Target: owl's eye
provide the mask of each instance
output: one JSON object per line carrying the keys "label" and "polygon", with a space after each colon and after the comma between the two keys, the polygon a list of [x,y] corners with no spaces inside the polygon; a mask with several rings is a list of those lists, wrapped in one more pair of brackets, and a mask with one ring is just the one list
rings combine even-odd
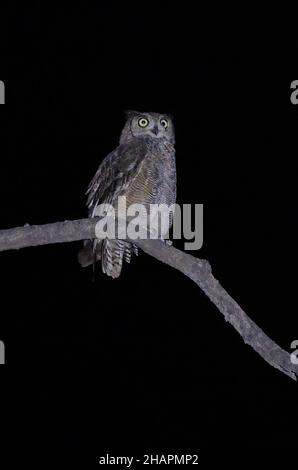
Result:
{"label": "owl's eye", "polygon": [[148,126],[149,122],[149,120],[147,118],[143,117],[139,119],[138,122],[139,127],[144,128]]}
{"label": "owl's eye", "polygon": [[165,129],[167,129],[168,125],[168,121],[166,119],[162,119],[161,118],[160,123],[164,128]]}

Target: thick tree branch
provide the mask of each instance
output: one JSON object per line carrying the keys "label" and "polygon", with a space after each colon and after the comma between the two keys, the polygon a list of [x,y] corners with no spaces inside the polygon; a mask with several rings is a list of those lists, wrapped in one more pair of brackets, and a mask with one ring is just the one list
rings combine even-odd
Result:
{"label": "thick tree branch", "polygon": [[[158,240],[136,240],[137,245],[146,253],[180,271],[195,282],[224,316],[226,321],[230,322],[242,337],[245,343],[249,345],[267,362],[296,381],[298,374],[298,366],[291,362],[289,353],[284,350],[266,335],[248,316],[213,276],[208,261],[199,259],[167,245]],[[40,245],[69,242],[95,238],[95,226],[99,218],[60,222],[37,226],[27,226],[4,230],[0,230],[0,251],[12,250]]]}

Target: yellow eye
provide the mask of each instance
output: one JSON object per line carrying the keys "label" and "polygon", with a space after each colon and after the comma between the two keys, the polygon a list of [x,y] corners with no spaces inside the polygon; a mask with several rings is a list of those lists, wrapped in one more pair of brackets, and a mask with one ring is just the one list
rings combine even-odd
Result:
{"label": "yellow eye", "polygon": [[148,126],[149,122],[149,120],[147,118],[143,117],[139,119],[138,122],[139,127],[144,128]]}
{"label": "yellow eye", "polygon": [[164,128],[165,129],[167,129],[168,125],[168,121],[166,119],[162,119],[161,118],[160,123]]}

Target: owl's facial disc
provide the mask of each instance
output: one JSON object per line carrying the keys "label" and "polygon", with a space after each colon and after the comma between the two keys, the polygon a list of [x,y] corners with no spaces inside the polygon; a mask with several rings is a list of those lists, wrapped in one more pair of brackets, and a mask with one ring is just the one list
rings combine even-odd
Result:
{"label": "owl's facial disc", "polygon": [[155,113],[136,113],[132,118],[130,122],[130,132],[133,137],[144,136],[150,136],[155,139],[162,139],[171,140],[173,136],[171,121],[167,115],[162,115]]}

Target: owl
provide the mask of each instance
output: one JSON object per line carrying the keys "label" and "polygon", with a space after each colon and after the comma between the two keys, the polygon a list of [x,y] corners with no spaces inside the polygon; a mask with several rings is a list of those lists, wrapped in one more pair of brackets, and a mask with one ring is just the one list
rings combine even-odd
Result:
{"label": "owl", "polygon": [[[126,111],[126,121],[120,136],[119,146],[105,157],[90,183],[87,192],[88,197],[87,202],[90,217],[95,217],[97,206],[106,203],[116,208],[118,196],[126,196],[126,206],[137,203],[149,208],[151,204],[165,204],[170,206],[176,202],[176,175],[175,152],[174,146],[175,142],[174,125],[171,117],[165,114],[148,112]],[[95,265],[96,261],[100,261],[104,273],[113,278],[119,277],[124,260],[129,263],[133,254],[138,254],[137,246],[125,240],[106,238],[102,240],[88,240],[84,242],[84,246],[78,257],[81,266]]]}

